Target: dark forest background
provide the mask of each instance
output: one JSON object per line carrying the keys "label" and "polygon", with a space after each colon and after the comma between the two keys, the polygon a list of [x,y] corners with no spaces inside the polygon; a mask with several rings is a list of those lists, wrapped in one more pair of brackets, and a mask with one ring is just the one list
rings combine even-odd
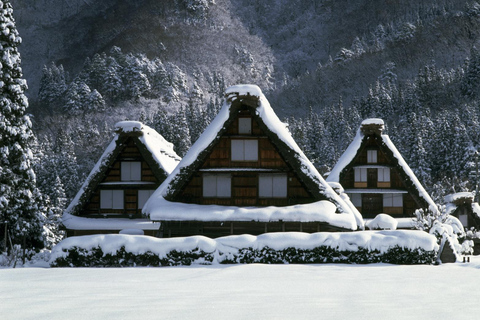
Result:
{"label": "dark forest background", "polygon": [[273,1],[219,0],[130,1],[124,0],[12,0],[17,26],[24,43],[20,48],[24,73],[30,88],[27,93],[36,137],[36,171],[39,188],[62,208],[71,199],[113,136],[113,125],[120,120],[139,120],[149,125],[174,144],[178,154],[183,156],[222,106],[224,89],[238,83],[256,83],[263,91],[278,115],[287,122],[295,139],[322,174],[327,174],[352,140],[362,120],[373,117],[385,119],[388,134],[418,177],[437,202],[442,203],[444,195],[475,188],[468,175],[474,168],[474,154],[480,147],[480,6],[477,2],[454,0],[395,0],[317,1],[285,0]]}

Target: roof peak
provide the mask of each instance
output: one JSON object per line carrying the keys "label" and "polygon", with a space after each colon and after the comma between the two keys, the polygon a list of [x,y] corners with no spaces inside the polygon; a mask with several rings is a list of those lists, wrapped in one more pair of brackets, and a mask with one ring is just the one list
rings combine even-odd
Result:
{"label": "roof peak", "polygon": [[228,102],[232,103],[236,101],[243,103],[256,108],[261,104],[259,102],[260,98],[263,94],[261,90],[257,85],[245,84],[239,84],[241,85],[236,85],[229,87],[226,91],[225,96]]}
{"label": "roof peak", "polygon": [[383,133],[384,127],[384,122],[382,119],[376,118],[372,118],[362,121],[360,128],[361,132],[365,135],[374,134],[380,135]]}
{"label": "roof peak", "polygon": [[120,133],[125,132],[123,133],[132,132],[140,132],[144,129],[144,125],[142,122],[136,121],[120,121],[115,124],[115,131],[116,133]]}

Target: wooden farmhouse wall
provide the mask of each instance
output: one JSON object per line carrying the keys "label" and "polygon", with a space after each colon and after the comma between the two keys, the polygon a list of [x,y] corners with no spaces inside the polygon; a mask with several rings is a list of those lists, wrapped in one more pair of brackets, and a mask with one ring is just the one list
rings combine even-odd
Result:
{"label": "wooden farmhouse wall", "polygon": [[109,167],[105,169],[104,177],[96,187],[89,200],[84,206],[80,213],[81,216],[97,217],[104,217],[109,216],[135,218],[141,217],[142,206],[148,198],[159,185],[160,182],[154,174],[151,167],[144,158],[141,153],[134,137],[129,137],[123,143],[123,147],[116,158]]}
{"label": "wooden farmhouse wall", "polygon": [[[239,111],[237,116],[230,124],[218,141],[212,148],[199,170],[197,170],[174,200],[184,202],[200,204],[211,204],[241,206],[283,206],[310,202],[315,201],[290,166],[286,162],[279,151],[262,129],[248,107],[242,107]],[[215,186],[219,189],[215,193]]]}

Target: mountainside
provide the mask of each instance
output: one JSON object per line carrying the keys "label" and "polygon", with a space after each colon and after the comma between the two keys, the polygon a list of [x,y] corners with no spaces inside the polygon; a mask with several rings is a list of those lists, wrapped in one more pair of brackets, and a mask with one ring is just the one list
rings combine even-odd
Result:
{"label": "mountainside", "polygon": [[[42,67],[53,61],[72,74],[79,72],[86,58],[102,52],[108,52],[112,46],[119,46],[124,52],[143,53],[151,59],[156,57],[175,64],[190,75],[197,71],[222,73],[228,85],[245,80],[253,81],[264,89],[281,88],[287,79],[299,79],[303,96],[315,96],[315,103],[304,101],[297,94],[290,98],[315,107],[338,100],[339,94],[348,102],[356,95],[364,95],[368,86],[375,81],[386,62],[394,61],[399,80],[411,79],[423,65],[434,60],[439,67],[453,68],[463,62],[472,46],[478,41],[479,31],[475,5],[460,0],[396,1],[365,0],[349,1],[306,1],[290,0],[276,1],[274,5],[268,2],[237,0],[187,0],[165,1],[143,0],[136,1],[118,0],[93,1],[89,0],[55,0],[44,2],[33,0],[13,1],[18,28],[24,40],[21,50],[25,75],[30,85],[29,97],[36,98],[40,83]],[[257,69],[269,68],[276,86],[272,86],[261,77],[242,77],[242,63],[245,59],[253,61]],[[331,69],[322,68],[322,74],[315,84],[309,84],[313,72],[318,79],[319,65],[332,65]],[[276,103],[289,114],[291,103],[281,103],[286,97],[280,96]],[[276,96],[275,90],[269,96]],[[287,88],[286,95],[291,96]]]}
{"label": "mountainside", "polygon": [[34,116],[34,128],[41,140],[40,153],[59,156],[55,162],[47,156],[39,166],[39,177],[50,175],[50,166],[59,168],[58,163],[70,159],[78,160],[78,173],[68,186],[68,196],[75,192],[77,183],[98,157],[114,123],[120,120],[141,120],[150,125],[175,144],[178,153],[183,155],[215,115],[226,87],[240,83],[255,83],[262,89],[278,115],[288,121],[292,134],[306,154],[323,173],[328,172],[352,139],[361,120],[370,117],[383,117],[393,141],[436,200],[441,199],[444,193],[473,188],[467,176],[472,167],[472,151],[480,148],[480,7],[477,2],[461,0],[357,0],[353,1],[311,0],[248,1],[244,0],[174,0],[170,1],[84,0],[12,0],[18,29],[23,39],[21,50],[24,73],[30,87],[28,94]]}

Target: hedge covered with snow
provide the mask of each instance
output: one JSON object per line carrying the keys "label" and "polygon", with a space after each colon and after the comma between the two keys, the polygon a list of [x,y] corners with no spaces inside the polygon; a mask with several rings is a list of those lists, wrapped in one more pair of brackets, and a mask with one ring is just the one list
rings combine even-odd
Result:
{"label": "hedge covered with snow", "polygon": [[52,267],[119,267],[142,266],[171,266],[201,264],[205,265],[247,263],[286,264],[299,263],[357,263],[428,264],[434,263],[438,248],[435,237],[421,231],[402,230],[404,231],[372,231],[341,233],[320,233],[310,234],[293,232],[264,234],[259,236],[243,235],[212,239],[200,236],[180,238],[161,239],[145,236],[119,235],[101,235],[74,237],[66,239],[53,248],[50,263]]}

